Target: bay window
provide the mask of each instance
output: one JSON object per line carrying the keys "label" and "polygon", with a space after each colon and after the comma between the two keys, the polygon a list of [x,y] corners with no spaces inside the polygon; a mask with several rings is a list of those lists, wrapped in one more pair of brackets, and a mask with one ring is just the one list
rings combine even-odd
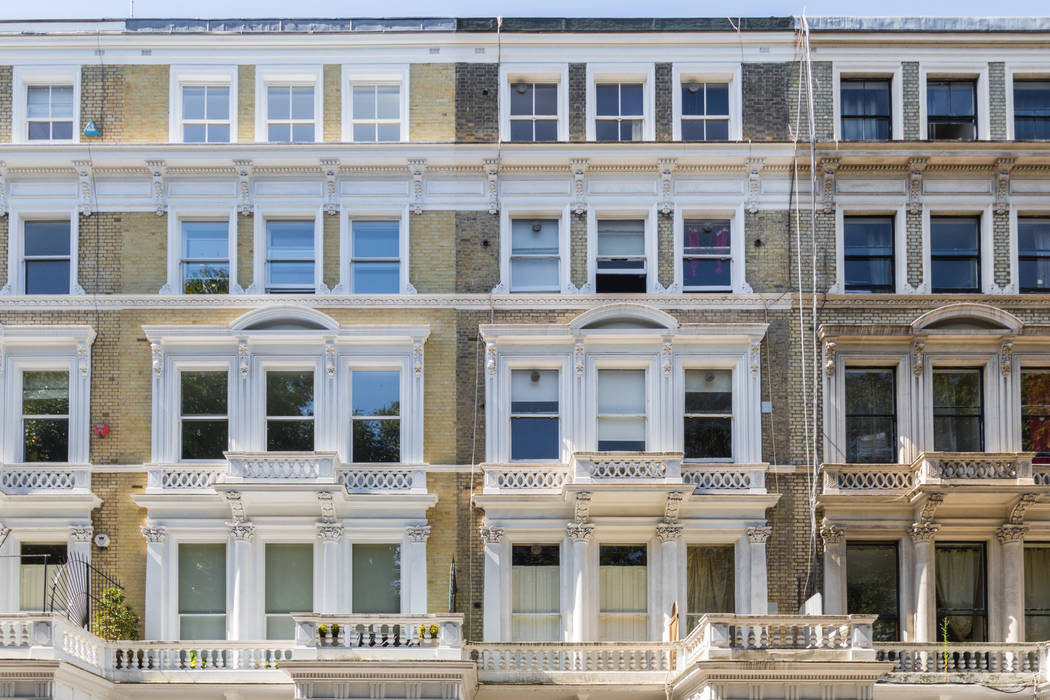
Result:
{"label": "bay window", "polygon": [[708,220],[685,220],[683,226],[684,235],[683,248],[683,290],[688,291],[708,291],[727,290],[732,288],[731,222],[722,218]]}
{"label": "bay window", "polygon": [[222,460],[229,444],[228,389],[228,373],[224,371],[181,371],[180,379],[181,460]]}
{"label": "bay window", "polygon": [[400,372],[396,370],[355,370],[351,371],[352,435],[352,462],[361,463],[401,462],[400,441],[401,426],[400,413]]}
{"label": "bay window", "polygon": [[597,450],[602,451],[646,451],[646,370],[600,369],[597,373]]}
{"label": "bay window", "polygon": [[874,614],[879,615],[873,626],[874,641],[900,641],[899,574],[898,545],[894,542],[847,542],[846,551],[847,614]]}
{"label": "bay window", "polygon": [[949,369],[934,369],[932,374],[934,450],[948,452],[982,452],[984,448],[983,393],[982,370],[978,368],[953,368]]}
{"label": "bay window", "polygon": [[1021,374],[1021,434],[1023,451],[1037,453],[1035,461],[1045,463],[1050,459],[1050,369],[1040,368],[1023,368]]}
{"label": "bay window", "polygon": [[511,224],[510,283],[510,291],[515,292],[558,292],[560,287],[559,223],[557,219],[514,219]]}
{"label": "bay window", "polygon": [[400,220],[353,220],[351,224],[351,269],[353,294],[365,293],[395,294],[400,291]]}
{"label": "bay window", "polygon": [[935,547],[936,591],[936,618],[940,631],[940,622],[947,619],[947,642],[987,642],[986,557],[984,542],[964,543],[937,543]]}
{"label": "bay window", "polygon": [[733,456],[732,442],[733,422],[732,376],[731,370],[697,370],[685,370],[684,455],[686,459],[731,461]]}
{"label": "bay window", "polygon": [[311,220],[268,220],[266,224],[266,292],[271,293],[313,293],[315,289],[315,269],[314,230],[315,222]]}
{"label": "bay window", "polygon": [[313,611],[313,545],[297,543],[265,543],[265,611],[266,639],[271,640],[294,640],[294,622],[290,613],[309,613]]}
{"label": "bay window", "polygon": [[376,544],[354,543],[352,547],[352,604],[354,613],[379,614],[399,614],[401,610],[401,546],[397,544]]}
{"label": "bay window", "polygon": [[686,633],[691,632],[703,615],[711,613],[735,613],[735,554],[733,545],[688,545],[686,555],[687,606]]}
{"label": "bay window", "polygon": [[513,545],[512,550],[512,568],[511,583],[512,591],[511,640],[517,642],[548,642],[561,640],[560,587],[560,549],[558,545],[534,545]]}
{"label": "bay window", "polygon": [[597,249],[595,287],[597,293],[645,293],[647,289],[647,278],[645,248],[645,220],[629,220],[599,219],[597,223]]}
{"label": "bay window", "polygon": [[314,417],[314,373],[309,370],[281,371],[271,370],[266,372],[265,382],[266,420],[266,449],[271,452],[294,451],[313,451],[315,426]]}
{"label": "bay window", "polygon": [[1050,543],[1024,543],[1025,625],[1026,637],[1027,641],[1043,641],[1050,640],[1050,577],[1046,576],[1050,568]]}
{"label": "bay window", "polygon": [[850,368],[845,370],[845,401],[846,459],[847,463],[892,463],[897,461],[895,369],[891,368]]}
{"label": "bay window", "polygon": [[647,606],[648,587],[647,578],[647,545],[606,545],[599,546],[599,641],[641,641],[647,639],[647,625],[648,621]]}
{"label": "bay window", "polygon": [[183,640],[220,640],[226,638],[226,543],[179,543],[178,548],[178,598],[179,638]]}
{"label": "bay window", "polygon": [[69,453],[70,407],[69,395],[70,387],[68,371],[23,371],[22,376],[22,413],[23,441],[22,462],[67,462]]}
{"label": "bay window", "polygon": [[512,370],[511,375],[511,409],[510,414],[511,460],[553,460],[559,458],[559,413],[558,386],[559,374],[557,370]]}

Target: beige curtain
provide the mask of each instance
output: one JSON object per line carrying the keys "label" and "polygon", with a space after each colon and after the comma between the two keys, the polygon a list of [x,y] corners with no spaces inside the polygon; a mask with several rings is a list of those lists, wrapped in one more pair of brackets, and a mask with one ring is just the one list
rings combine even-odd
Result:
{"label": "beige curtain", "polygon": [[512,567],[512,641],[557,641],[561,639],[559,566],[538,566],[524,565]]}
{"label": "beige curtain", "polygon": [[704,613],[735,613],[734,589],[735,585],[734,570],[734,549],[733,545],[723,546],[692,545],[688,547],[686,567],[687,585],[687,631],[692,629]]}
{"label": "beige curtain", "polygon": [[647,639],[647,566],[599,566],[600,600],[599,639],[603,641],[642,641]]}
{"label": "beige curtain", "polygon": [[[936,578],[937,608],[946,612],[938,614],[938,634],[940,638],[940,623],[944,616],[948,617],[950,636],[954,637],[954,641],[983,641],[983,628],[978,616],[984,607],[983,552],[978,546],[966,547],[938,547],[936,551]],[[956,611],[960,614],[953,615],[946,611]]]}
{"label": "beige curtain", "polygon": [[1050,546],[1026,546],[1024,552],[1024,580],[1026,623],[1026,640],[1031,641],[1041,641],[1050,640],[1050,574]]}

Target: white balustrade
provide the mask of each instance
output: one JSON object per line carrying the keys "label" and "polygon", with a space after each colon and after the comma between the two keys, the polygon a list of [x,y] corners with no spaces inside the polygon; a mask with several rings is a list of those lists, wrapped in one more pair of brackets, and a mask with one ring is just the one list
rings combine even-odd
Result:
{"label": "white balustrade", "polygon": [[914,465],[922,483],[944,480],[1013,480],[1032,477],[1032,459],[1035,453],[967,453],[927,452],[920,456]]}
{"label": "white balustrade", "polygon": [[379,491],[426,491],[425,471],[421,469],[410,469],[396,468],[390,465],[373,465],[365,466],[356,464],[341,467],[338,472],[338,482],[343,484],[349,493],[365,493]]}
{"label": "white balustrade", "polygon": [[569,479],[568,466],[560,464],[515,464],[513,465],[482,465],[484,476],[484,490],[488,493],[496,493],[505,491],[560,492]]}
{"label": "white balustrade", "polygon": [[365,654],[379,653],[385,656],[413,658],[431,653],[442,658],[459,658],[462,646],[462,614],[381,615],[321,615],[293,615],[296,625],[296,642],[300,647],[339,650],[351,650]]}
{"label": "white balustrade", "polygon": [[196,468],[175,466],[161,468],[148,471],[148,478],[147,487],[177,490],[210,490],[215,482],[220,479],[225,470],[221,468]]}
{"label": "white balustrade", "polygon": [[825,494],[834,494],[842,492],[858,491],[905,492],[914,487],[916,478],[912,465],[890,464],[866,464],[862,465],[824,464],[821,468],[823,472],[823,490]]}
{"label": "white balustrade", "polygon": [[[908,677],[908,682],[943,682],[945,674],[979,675],[984,674],[1022,674],[1028,677],[1041,670],[1042,645],[1032,644],[989,643],[985,644],[965,643],[907,643],[888,642],[875,644],[877,660],[893,662],[892,674],[916,674]],[[920,674],[936,674],[924,679]]]}
{"label": "white balustrade", "polygon": [[1035,485],[1050,486],[1050,469],[1045,464],[1038,467],[1033,466],[1033,480]]}
{"label": "white balustrade", "polygon": [[876,615],[808,616],[766,615],[704,615],[687,637],[680,643],[683,664],[695,661],[729,657],[740,652],[775,650],[800,650],[828,652],[834,658],[837,653],[850,660],[873,659],[872,628]]}
{"label": "white balustrade", "polygon": [[682,483],[682,453],[668,453],[646,452],[632,453],[610,452],[580,452],[573,455],[573,467],[574,483],[585,483],[627,481],[631,482],[650,481]]}
{"label": "white balustrade", "polygon": [[58,468],[46,467],[10,466],[0,467],[0,490],[8,494],[29,494],[47,492],[89,493],[91,472],[89,466],[65,467]]}
{"label": "white balustrade", "polygon": [[520,675],[562,673],[628,673],[651,672],[665,673],[671,670],[672,650],[668,643],[649,643],[610,642],[606,643],[512,643],[471,645],[472,657],[476,651],[479,674],[495,674]]}
{"label": "white balustrade", "polygon": [[226,456],[229,464],[229,470],[225,481],[318,481],[325,480],[334,482],[336,458],[336,453],[309,452],[255,453],[241,453],[227,452]]}
{"label": "white balustrade", "polygon": [[294,645],[290,642],[196,641],[166,642],[143,642],[119,641],[108,644],[109,666],[115,679],[129,679],[150,671],[245,671],[278,670],[281,662],[292,658]]}
{"label": "white balustrade", "polygon": [[745,467],[736,465],[711,465],[683,464],[682,469],[682,481],[695,487],[696,492],[734,492],[765,493],[765,465],[758,465]]}

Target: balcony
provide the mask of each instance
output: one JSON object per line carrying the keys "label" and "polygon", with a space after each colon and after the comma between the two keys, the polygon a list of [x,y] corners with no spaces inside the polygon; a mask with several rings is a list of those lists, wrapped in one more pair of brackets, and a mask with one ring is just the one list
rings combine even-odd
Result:
{"label": "balcony", "polygon": [[1041,683],[1048,681],[1048,655],[1050,643],[1008,643],[962,644],[885,642],[875,644],[876,659],[893,663],[892,670],[882,677],[883,682],[918,684],[962,683],[966,684],[1015,685],[1030,684],[1035,678]]}
{"label": "balcony", "polygon": [[91,465],[28,464],[0,465],[0,491],[8,495],[36,495],[40,494],[87,495],[91,493]]}
{"label": "balcony", "polygon": [[912,464],[823,464],[821,468],[823,475],[823,492],[824,496],[847,495],[877,495],[900,496],[925,487],[955,486],[1002,487],[1050,486],[1050,465],[1032,465],[1033,453],[968,453],[924,452]]}

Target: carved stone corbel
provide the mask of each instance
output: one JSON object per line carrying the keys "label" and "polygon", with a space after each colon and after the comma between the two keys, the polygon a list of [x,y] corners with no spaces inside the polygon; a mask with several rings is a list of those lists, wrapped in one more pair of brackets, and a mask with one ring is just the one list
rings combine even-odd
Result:
{"label": "carved stone corbel", "polygon": [[831,377],[835,374],[835,363],[837,347],[837,340],[834,338],[825,338],[824,343],[824,366],[826,376]]}
{"label": "carved stone corbel", "polygon": [[1020,496],[1011,509],[1008,520],[1008,524],[1014,525],[1018,525],[1022,524],[1025,513],[1029,507],[1035,503],[1038,498],[1038,494],[1034,493],[1025,493]]}
{"label": "carved stone corbel", "polygon": [[140,529],[141,533],[148,543],[156,544],[165,542],[166,536],[166,528],[157,526],[141,526]]}
{"label": "carved stone corbel", "polygon": [[585,368],[584,357],[585,359],[585,346],[582,338],[577,338],[574,343],[574,362],[576,375],[581,378],[584,376]]}
{"label": "carved stone corbel", "polygon": [[588,542],[592,539],[594,527],[591,524],[569,523],[566,528],[568,536],[571,542]]}
{"label": "carved stone corbel", "polygon": [[[78,369],[81,377],[81,379],[87,379],[89,375],[90,371],[88,356],[88,349],[86,341],[77,341],[76,348]],[[0,360],[2,360],[2,353],[0,353]]]}
{"label": "carved stone corbel", "polygon": [[486,343],[486,369],[489,375],[495,375],[496,371],[496,347],[494,343]]}
{"label": "carved stone corbel", "polygon": [[932,523],[937,509],[944,499],[944,494],[938,493],[931,493],[923,504],[919,513],[919,523],[926,524]]}
{"label": "carved stone corbel", "polygon": [[252,194],[251,178],[253,169],[252,159],[234,159],[233,163],[238,177],[237,198],[237,206],[239,213],[243,216],[248,216],[252,214],[254,209],[254,204]]}
{"label": "carved stone corbel", "polygon": [[159,379],[162,375],[163,371],[163,352],[159,343],[157,342],[151,342],[150,345],[152,360],[151,364],[154,377]]}
{"label": "carved stone corbel", "polygon": [[329,379],[336,379],[336,355],[334,339],[329,338],[324,341],[324,347],[326,374]]}
{"label": "carved stone corbel", "polygon": [[426,159],[407,159],[408,169],[412,179],[412,199],[411,210],[413,214],[421,214],[423,210],[424,198],[424,178],[426,167]]}
{"label": "carved stone corbel", "polygon": [[320,162],[325,179],[324,211],[329,215],[337,215],[339,211],[339,198],[337,178],[340,165],[340,160],[323,158]]}
{"label": "carved stone corbel", "polygon": [[167,211],[165,178],[166,174],[166,166],[164,160],[146,160],[146,164],[151,176],[151,193],[153,206],[155,207],[155,213],[159,216],[164,215]]}
{"label": "carved stone corbel", "polygon": [[933,541],[941,526],[935,523],[913,523],[909,533],[914,543],[919,543],[923,542],[928,543]]}
{"label": "carved stone corbel", "polygon": [[1022,525],[1007,523],[998,528],[996,532],[997,538],[1001,544],[1005,544],[1015,542],[1022,542],[1029,529],[1027,525]]}
{"label": "carved stone corbel", "polygon": [[928,163],[928,158],[922,157],[914,157],[908,159],[907,163],[909,180],[908,191],[907,212],[913,214],[918,214],[922,212],[923,208],[923,173]]}
{"label": "carved stone corbel", "polygon": [[666,336],[663,340],[661,353],[662,359],[662,369],[665,376],[670,377],[673,369],[672,364],[673,351],[672,338],[671,336]]}
{"label": "carved stone corbel", "polygon": [[1006,379],[1011,374],[1013,359],[1013,349],[1014,337],[1006,337],[1001,341],[1000,350],[1000,368],[1002,376]]}
{"label": "carved stone corbel", "polygon": [[574,506],[574,515],[576,523],[585,523],[589,522],[589,511],[591,503],[591,492],[581,491],[576,494]]}
{"label": "carved stone corbel", "polygon": [[764,163],[764,158],[747,158],[747,164],[748,180],[746,202],[746,212],[753,214],[757,213],[759,209],[759,199],[761,194],[760,181],[760,172]]}
{"label": "carved stone corbel", "polygon": [[90,543],[92,540],[94,532],[92,525],[78,525],[69,527],[69,540],[74,543]]}
{"label": "carved stone corbel", "polygon": [[661,543],[671,542],[680,540],[685,529],[678,523],[661,522],[656,527],[656,534]]}
{"label": "carved stone corbel", "polygon": [[750,345],[750,368],[752,376],[758,377],[760,370],[761,344],[760,342],[752,342]]}
{"label": "carved stone corbel", "polygon": [[660,191],[660,213],[664,215],[671,215],[674,210],[673,176],[677,161],[677,158],[662,158],[657,161],[661,180]]}
{"label": "carved stone corbel", "polygon": [[746,533],[751,543],[762,544],[766,542],[771,535],[772,531],[772,526],[757,526],[755,527],[749,527],[746,529]]}
{"label": "carved stone corbel", "polygon": [[328,491],[322,491],[317,494],[318,501],[321,512],[321,523],[335,523],[337,519],[334,504],[334,497],[332,493]]}
{"label": "carved stone corbel", "polygon": [[844,535],[844,528],[829,522],[826,518],[822,520],[820,528],[820,534],[826,548],[829,544],[839,544],[843,541]]}
{"label": "carved stone corbel", "polygon": [[431,534],[431,526],[425,523],[408,526],[406,531],[410,542],[417,543],[425,543]]}
{"label": "carved stone corbel", "polygon": [[912,348],[912,368],[913,376],[917,378],[921,377],[923,372],[924,358],[924,351],[926,342],[924,338],[914,338]]}
{"label": "carved stone corbel", "polygon": [[586,189],[586,182],[585,178],[588,167],[588,159],[584,158],[570,160],[571,168],[574,182],[573,187],[573,213],[581,216],[585,214],[587,210]]}
{"label": "carved stone corbel", "polygon": [[92,164],[90,160],[74,160],[73,165],[78,177],[78,210],[81,215],[85,216],[89,216],[94,212],[93,173]]}
{"label": "carved stone corbel", "polygon": [[822,158],[819,163],[820,168],[823,180],[822,194],[823,210],[826,214],[834,213],[835,209],[836,181],[836,173],[841,159],[837,158]]}
{"label": "carved stone corbel", "polygon": [[498,180],[500,164],[500,158],[483,159],[486,175],[487,183],[486,187],[488,203],[488,214],[494,214],[498,213],[500,208],[499,195],[499,184]]}
{"label": "carved stone corbel", "polygon": [[668,492],[665,503],[665,507],[664,522],[673,523],[677,523],[679,519],[679,513],[681,505],[684,499],[684,493],[679,491]]}
{"label": "carved stone corbel", "polygon": [[481,538],[485,544],[498,544],[502,542],[504,535],[504,529],[498,527],[482,526],[480,529],[480,534]]}
{"label": "carved stone corbel", "polygon": [[337,542],[341,541],[344,533],[344,528],[343,524],[322,522],[317,524],[317,539],[323,542]]}
{"label": "carved stone corbel", "polygon": [[997,159],[995,166],[996,178],[996,183],[994,201],[994,211],[998,214],[1008,214],[1010,207],[1010,179],[1011,171],[1017,158],[1007,157]]}

